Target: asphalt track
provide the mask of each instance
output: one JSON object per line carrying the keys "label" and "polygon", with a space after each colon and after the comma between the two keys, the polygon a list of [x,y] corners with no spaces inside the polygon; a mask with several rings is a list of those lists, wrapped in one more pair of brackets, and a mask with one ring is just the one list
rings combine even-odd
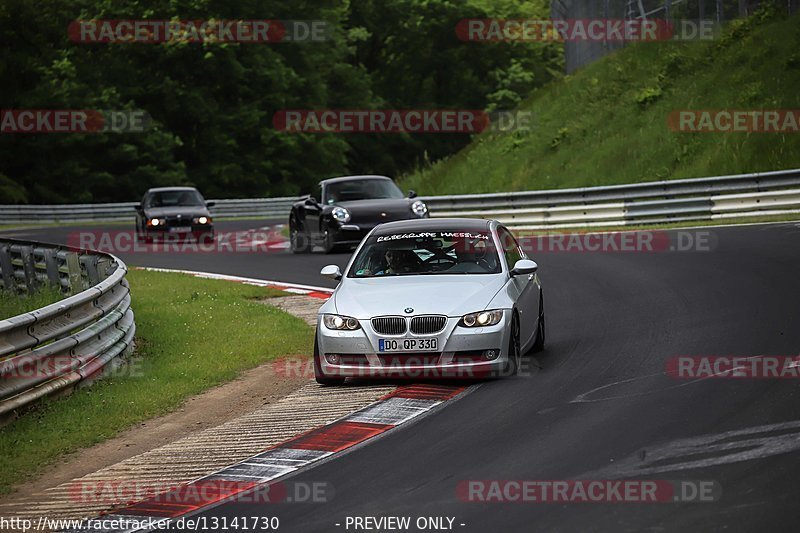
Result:
{"label": "asphalt track", "polygon": [[[713,228],[712,250],[653,253],[534,253],[543,282],[548,322],[548,347],[531,362],[529,375],[482,383],[458,401],[340,456],[294,475],[291,482],[328,483],[334,492],[328,503],[282,504],[229,503],[204,512],[205,516],[279,516],[281,531],[344,531],[347,516],[410,516],[455,516],[455,531],[797,531],[800,514],[798,479],[800,475],[800,391],[797,380],[737,379],[676,380],[663,374],[667,359],[679,355],[797,355],[800,351],[800,223]],[[460,501],[455,489],[462,480],[561,480],[565,479],[630,479],[713,480],[722,487],[722,497],[714,503],[597,504],[471,503]],[[327,263],[345,264],[348,254],[294,256],[288,253],[212,254],[119,254],[130,264],[197,270],[324,286],[332,285],[317,273]],[[73,228],[7,231],[17,237],[63,243]],[[257,227],[271,222],[245,221],[221,225],[222,230]]]}

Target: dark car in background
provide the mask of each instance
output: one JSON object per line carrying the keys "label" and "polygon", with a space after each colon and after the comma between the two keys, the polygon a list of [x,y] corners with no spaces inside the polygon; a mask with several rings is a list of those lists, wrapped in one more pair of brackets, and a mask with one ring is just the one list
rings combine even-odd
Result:
{"label": "dark car in background", "polygon": [[367,233],[380,223],[429,217],[428,209],[424,202],[416,198],[416,193],[412,190],[405,196],[390,177],[369,175],[332,178],[320,182],[315,192],[294,204],[291,210],[289,222],[291,248],[294,253],[310,252],[314,245],[321,245],[328,254],[340,247],[357,245]]}
{"label": "dark car in background", "polygon": [[214,240],[213,220],[208,208],[213,206],[215,202],[207,202],[196,188],[188,187],[165,187],[149,189],[145,194],[140,205],[136,205],[136,235],[138,240],[145,241],[175,239],[191,237],[199,241]]}

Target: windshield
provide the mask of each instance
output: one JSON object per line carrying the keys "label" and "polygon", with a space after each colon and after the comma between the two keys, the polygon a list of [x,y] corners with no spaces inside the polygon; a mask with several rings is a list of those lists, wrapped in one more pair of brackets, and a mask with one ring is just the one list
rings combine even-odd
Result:
{"label": "windshield", "polygon": [[325,197],[324,202],[330,205],[340,202],[373,199],[400,199],[405,198],[403,194],[393,181],[386,179],[361,179],[331,183],[326,186]]}
{"label": "windshield", "polygon": [[185,206],[206,206],[202,197],[196,190],[179,190],[175,191],[166,191],[151,193],[145,202],[145,207],[162,207]]}
{"label": "windshield", "polygon": [[372,236],[360,251],[349,272],[348,278],[365,278],[393,276],[447,274],[493,274],[501,272],[499,257],[490,234],[486,232],[426,232]]}

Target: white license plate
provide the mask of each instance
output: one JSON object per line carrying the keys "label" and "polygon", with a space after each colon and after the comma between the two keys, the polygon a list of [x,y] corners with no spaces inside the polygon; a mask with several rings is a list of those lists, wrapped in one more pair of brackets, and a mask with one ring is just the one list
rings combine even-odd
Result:
{"label": "white license plate", "polygon": [[379,352],[383,353],[392,352],[434,352],[438,350],[438,343],[437,338],[420,338],[418,339],[379,339]]}
{"label": "white license plate", "polygon": [[188,233],[192,230],[191,229],[190,227],[171,227],[169,231],[172,233]]}

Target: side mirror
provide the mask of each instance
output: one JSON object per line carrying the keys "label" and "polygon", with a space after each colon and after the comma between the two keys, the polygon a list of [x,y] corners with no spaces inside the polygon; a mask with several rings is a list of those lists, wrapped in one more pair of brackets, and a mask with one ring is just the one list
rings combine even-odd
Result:
{"label": "side mirror", "polygon": [[413,199],[417,197],[418,196],[416,192],[413,190],[409,190],[408,194],[408,198],[411,199]]}
{"label": "side mirror", "polygon": [[139,203],[134,205],[134,209],[138,212],[141,212],[143,209],[143,207],[141,203]]}
{"label": "side mirror", "polygon": [[320,274],[325,277],[338,281],[342,279],[342,273],[340,269],[337,265],[328,265],[321,269]]}
{"label": "side mirror", "polygon": [[512,277],[531,274],[535,273],[538,269],[538,265],[534,261],[526,259],[521,259],[516,262],[513,268],[510,273]]}
{"label": "side mirror", "polygon": [[210,208],[215,206],[216,204],[216,202],[214,201],[210,201],[206,202],[206,207]]}
{"label": "side mirror", "polygon": [[308,196],[310,197],[306,198],[305,203],[306,205],[317,206],[318,204],[317,200],[312,196]]}

